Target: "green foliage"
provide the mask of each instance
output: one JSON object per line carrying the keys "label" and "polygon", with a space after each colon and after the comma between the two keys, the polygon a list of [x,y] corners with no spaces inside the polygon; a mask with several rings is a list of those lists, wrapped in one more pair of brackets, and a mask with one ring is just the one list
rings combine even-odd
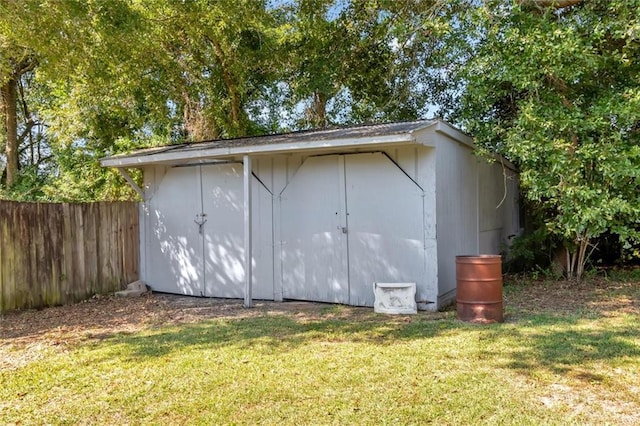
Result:
{"label": "green foliage", "polygon": [[[77,201],[86,202],[96,200],[106,200],[111,201],[136,199],[135,192],[127,185],[122,184],[120,175],[114,170],[106,170],[102,167],[94,154],[77,147],[65,147],[56,153],[57,163],[57,169],[49,177],[46,184],[41,187],[43,200],[68,201]],[[136,171],[133,177],[141,181],[141,171]]]}
{"label": "green foliage", "polygon": [[[3,41],[1,49],[10,51],[18,45],[33,61],[34,67],[20,74],[13,74],[17,79],[18,92],[17,107],[19,163],[17,179],[11,188],[0,188],[0,196],[17,199],[50,200],[87,200],[120,198],[131,192],[124,187],[122,182],[113,179],[113,173],[99,167],[97,159],[113,146],[113,141],[124,136],[131,137],[147,125],[149,113],[138,108],[133,82],[138,82],[139,61],[142,50],[133,49],[140,31],[139,18],[126,1],[45,2],[31,0],[22,2],[1,2],[0,7],[0,37]],[[11,78],[11,73],[0,67],[0,78]],[[0,165],[3,154],[0,150]]]}
{"label": "green foliage", "polygon": [[550,236],[545,228],[539,228],[534,231],[521,236],[516,237],[513,241],[507,252],[507,256],[504,263],[504,269],[511,273],[517,272],[534,271],[543,268],[548,268],[552,260],[554,251],[554,245]]}
{"label": "green foliage", "polygon": [[442,47],[438,41],[452,12],[437,1],[390,1],[386,0],[364,1],[300,0],[292,6],[287,21],[288,30],[282,40],[287,52],[287,73],[284,79],[289,96],[288,113],[295,121],[295,127],[315,127],[336,124],[416,119],[427,114],[432,106],[440,100],[440,74],[434,70],[438,65],[439,51]]}
{"label": "green foliage", "polygon": [[[17,144],[21,150],[41,153],[17,158],[17,177],[10,191],[0,178],[0,191],[4,198],[66,200],[99,197],[121,198],[131,194],[123,180],[96,166],[99,157],[157,144],[249,135],[337,123],[410,119],[425,115],[439,98],[443,75],[436,70],[443,45],[439,40],[449,26],[450,9],[435,1],[304,0],[272,3],[264,0],[222,1],[197,0],[185,2],[112,0],[60,1],[27,0],[20,2],[0,1],[0,83],[14,81],[19,87]],[[0,132],[0,172],[5,168],[6,132]],[[29,65],[28,69],[15,66],[20,63]]]}
{"label": "green foliage", "polygon": [[265,1],[257,0],[209,2],[211,1],[173,2],[157,1],[141,2],[140,9],[149,28],[148,36],[154,44],[151,51],[155,64],[151,65],[168,103],[174,106],[180,137],[190,140],[241,136],[259,133],[262,129],[251,121],[247,111],[248,107],[273,87],[279,66],[279,55],[276,42],[278,26],[275,16],[267,12]]}
{"label": "green foliage", "polygon": [[640,268],[635,267],[633,268],[615,268],[610,270],[606,272],[606,276],[608,280],[615,281],[632,283],[636,283],[640,282]]}
{"label": "green foliage", "polygon": [[585,2],[577,6],[561,9],[528,8],[525,3],[493,1],[471,9],[461,27],[475,54],[465,66],[462,75],[465,87],[461,121],[482,146],[499,152],[518,165],[521,171],[520,180],[526,196],[545,211],[548,232],[564,239],[572,251],[581,253],[582,263],[590,241],[608,230],[626,240],[639,240],[638,225],[640,220],[640,61],[635,60],[640,54],[640,1]]}

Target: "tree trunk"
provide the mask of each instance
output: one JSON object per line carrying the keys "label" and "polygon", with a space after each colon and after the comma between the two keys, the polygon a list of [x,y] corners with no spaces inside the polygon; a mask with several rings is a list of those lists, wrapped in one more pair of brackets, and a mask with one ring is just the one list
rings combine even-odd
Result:
{"label": "tree trunk", "polygon": [[201,103],[192,99],[188,93],[184,92],[183,95],[184,104],[183,109],[183,118],[185,130],[190,141],[200,141],[217,139],[219,136],[215,121],[209,117],[207,115]]}
{"label": "tree trunk", "polygon": [[313,92],[313,98],[311,107],[306,111],[309,116],[309,120],[314,128],[322,128],[327,127],[328,124],[326,114],[327,96],[320,92]]}
{"label": "tree trunk", "polygon": [[579,281],[581,276],[580,268],[579,263],[579,255],[578,251],[570,249],[567,245],[565,248],[566,252],[567,260],[566,276],[567,280],[573,280],[574,278]]}
{"label": "tree trunk", "polygon": [[222,72],[222,76],[230,99],[231,108],[230,113],[231,125],[233,129],[232,137],[242,136],[247,132],[242,128],[241,117],[241,97],[234,77],[230,71],[226,55],[222,47],[218,41],[212,39],[208,39],[213,45],[215,53],[219,60]]}
{"label": "tree trunk", "polygon": [[[6,145],[6,121],[4,117],[6,116],[6,110],[2,93],[0,88],[0,156],[5,153]],[[0,186],[2,183],[4,178],[5,172],[5,168],[0,163]]]}
{"label": "tree trunk", "polygon": [[569,281],[575,278],[578,282],[581,280],[585,271],[586,263],[592,251],[587,254],[587,250],[590,244],[590,239],[585,233],[580,235],[577,235],[573,242],[573,249],[570,249],[568,245],[565,245],[567,266],[566,269],[566,277]]}
{"label": "tree trunk", "polygon": [[585,270],[585,266],[588,259],[589,255],[587,255],[587,249],[589,245],[590,239],[586,236],[582,236],[578,241],[578,246],[576,276],[576,280],[580,281],[583,275]]}
{"label": "tree trunk", "polygon": [[16,94],[17,80],[12,78],[7,81],[1,89],[3,104],[4,120],[4,128],[6,132],[6,146],[5,151],[7,160],[6,169],[6,188],[9,189],[15,184],[18,170],[18,143],[17,120],[17,96]]}

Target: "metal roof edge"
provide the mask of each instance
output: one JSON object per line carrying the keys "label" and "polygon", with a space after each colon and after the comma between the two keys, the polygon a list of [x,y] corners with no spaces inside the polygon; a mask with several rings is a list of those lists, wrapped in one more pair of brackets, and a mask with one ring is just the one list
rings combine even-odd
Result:
{"label": "metal roof edge", "polygon": [[377,145],[407,143],[415,143],[414,131],[420,129],[414,129],[409,132],[378,136],[355,137],[299,142],[258,145],[244,145],[235,147],[194,149],[189,151],[175,151],[169,150],[142,156],[130,155],[107,157],[100,159],[101,165],[105,167],[135,167],[158,163],[178,162],[200,158],[212,158],[237,155],[254,154],[281,153],[291,151],[302,151],[322,149],[355,147],[365,145]]}
{"label": "metal roof edge", "polygon": [[[461,143],[475,150],[476,146],[473,138],[440,118],[436,120],[437,126],[435,131]],[[518,173],[518,168],[511,162],[499,154],[491,152],[490,155],[494,160],[499,161],[513,171]]]}
{"label": "metal roof edge", "polygon": [[436,119],[436,127],[435,131],[463,144],[475,149],[475,145],[472,137],[464,133],[450,124],[445,121],[441,119]]}

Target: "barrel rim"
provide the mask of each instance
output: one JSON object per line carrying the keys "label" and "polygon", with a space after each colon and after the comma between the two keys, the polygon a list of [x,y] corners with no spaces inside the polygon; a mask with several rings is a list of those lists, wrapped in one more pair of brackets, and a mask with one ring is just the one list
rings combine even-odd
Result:
{"label": "barrel rim", "polygon": [[482,254],[478,255],[456,255],[456,259],[465,259],[474,258],[489,259],[493,259],[502,258],[502,255],[488,254]]}

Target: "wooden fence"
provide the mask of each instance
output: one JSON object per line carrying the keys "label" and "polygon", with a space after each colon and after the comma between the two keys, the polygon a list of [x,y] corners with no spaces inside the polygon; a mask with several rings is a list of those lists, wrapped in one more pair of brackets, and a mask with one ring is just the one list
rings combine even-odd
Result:
{"label": "wooden fence", "polygon": [[27,203],[0,201],[0,312],[17,309],[34,308],[72,303],[88,298],[96,294],[103,294],[120,290],[138,278],[139,253],[138,226],[138,205],[134,202],[108,202],[73,204],[65,203]]}

